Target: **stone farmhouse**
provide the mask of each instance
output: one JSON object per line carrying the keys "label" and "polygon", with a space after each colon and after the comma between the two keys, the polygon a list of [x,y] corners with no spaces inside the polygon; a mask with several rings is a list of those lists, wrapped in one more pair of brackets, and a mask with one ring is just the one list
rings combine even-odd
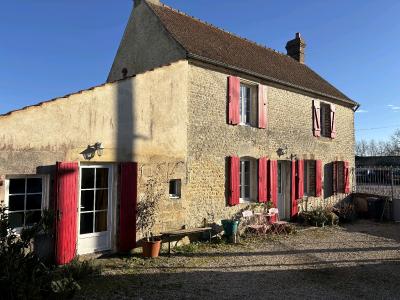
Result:
{"label": "stone farmhouse", "polygon": [[312,70],[305,63],[305,42],[299,33],[286,46],[287,54],[283,54],[227,32],[166,6],[156,0],[136,0],[124,34],[106,83],[102,85],[0,115],[0,198],[8,208],[9,218],[16,230],[36,222],[44,209],[54,210],[55,222],[54,245],[55,261],[60,264],[69,262],[75,255],[105,251],[126,251],[135,247],[140,236],[136,231],[135,215],[137,202],[144,196],[146,182],[152,179],[163,193],[157,213],[157,221],[153,229],[155,234],[166,230],[197,227],[231,217],[252,203],[271,201],[278,208],[281,219],[292,219],[306,204],[334,203],[351,192],[352,176],[350,170],[354,165],[354,114],[358,105]]}

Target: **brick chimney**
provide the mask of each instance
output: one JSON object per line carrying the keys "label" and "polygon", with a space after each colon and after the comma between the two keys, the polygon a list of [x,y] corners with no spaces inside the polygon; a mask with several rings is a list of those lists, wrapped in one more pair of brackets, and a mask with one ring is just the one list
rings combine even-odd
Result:
{"label": "brick chimney", "polygon": [[296,33],[295,39],[288,41],[286,45],[287,55],[298,61],[303,64],[305,63],[305,49],[306,45],[305,41],[301,37],[300,33]]}

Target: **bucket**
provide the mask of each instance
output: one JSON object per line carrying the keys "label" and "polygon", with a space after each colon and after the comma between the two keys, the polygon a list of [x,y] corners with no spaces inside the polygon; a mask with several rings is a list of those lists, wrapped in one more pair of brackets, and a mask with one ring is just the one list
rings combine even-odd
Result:
{"label": "bucket", "polygon": [[237,234],[239,221],[226,220],[222,220],[221,222],[224,229],[225,235],[228,236],[236,235]]}

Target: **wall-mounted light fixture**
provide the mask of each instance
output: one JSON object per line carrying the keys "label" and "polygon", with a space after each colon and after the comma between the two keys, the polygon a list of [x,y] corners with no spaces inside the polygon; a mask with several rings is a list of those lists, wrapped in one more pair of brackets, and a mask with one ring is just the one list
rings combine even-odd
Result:
{"label": "wall-mounted light fixture", "polygon": [[101,142],[97,142],[93,145],[88,145],[88,147],[83,151],[79,154],[82,154],[85,160],[89,160],[93,159],[96,153],[97,153],[98,156],[102,156],[104,152],[104,147],[102,143]]}
{"label": "wall-mounted light fixture", "polygon": [[96,142],[94,146],[95,150],[96,149],[98,156],[102,156],[104,151],[104,147],[102,143],[100,142]]}

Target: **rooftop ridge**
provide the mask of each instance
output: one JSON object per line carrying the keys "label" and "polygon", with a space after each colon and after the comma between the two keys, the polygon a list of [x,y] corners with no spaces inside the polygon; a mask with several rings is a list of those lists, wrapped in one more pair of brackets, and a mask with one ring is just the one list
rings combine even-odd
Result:
{"label": "rooftop ridge", "polygon": [[[294,61],[296,61],[284,53],[275,49],[271,48],[267,46],[254,41],[231,32],[225,29],[219,27],[206,21],[200,19],[196,17],[189,15],[188,14],[177,9],[169,6],[161,2],[161,6],[171,10],[182,15],[190,18],[198,22],[226,33],[236,38],[238,38],[246,41],[257,46],[273,52],[293,60]],[[155,4],[147,2],[150,6]]]}

